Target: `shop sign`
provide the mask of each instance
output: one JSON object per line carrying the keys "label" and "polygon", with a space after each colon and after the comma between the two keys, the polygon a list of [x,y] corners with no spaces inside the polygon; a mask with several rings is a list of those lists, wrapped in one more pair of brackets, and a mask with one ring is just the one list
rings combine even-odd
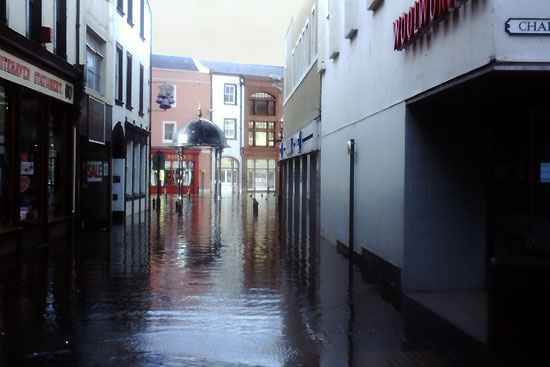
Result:
{"label": "shop sign", "polygon": [[34,65],[12,55],[3,50],[0,50],[0,78],[2,78],[65,102],[73,104],[74,92],[74,85],[43,70]]}
{"label": "shop sign", "polygon": [[103,171],[103,162],[99,161],[88,161],[87,164],[87,182],[100,182],[102,181]]}
{"label": "shop sign", "polygon": [[393,23],[394,49],[400,51],[432,27],[437,22],[444,19],[446,15],[458,9],[466,0],[419,0]]}
{"label": "shop sign", "polygon": [[550,18],[509,18],[505,24],[505,28],[506,32],[510,34],[523,35],[550,35]]}

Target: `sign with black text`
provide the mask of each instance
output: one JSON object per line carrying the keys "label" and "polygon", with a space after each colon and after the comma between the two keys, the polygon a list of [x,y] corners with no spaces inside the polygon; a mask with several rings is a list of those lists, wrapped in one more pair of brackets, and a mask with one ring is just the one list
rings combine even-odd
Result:
{"label": "sign with black text", "polygon": [[550,35],[550,18],[509,18],[505,24],[505,29],[507,33],[517,35]]}

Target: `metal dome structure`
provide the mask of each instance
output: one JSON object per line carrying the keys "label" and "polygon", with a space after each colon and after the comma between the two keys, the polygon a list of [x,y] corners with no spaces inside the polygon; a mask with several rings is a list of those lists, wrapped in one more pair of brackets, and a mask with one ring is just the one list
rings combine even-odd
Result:
{"label": "metal dome structure", "polygon": [[[202,118],[202,112],[199,106],[198,115],[198,119],[187,122],[179,129],[175,133],[173,139],[173,146],[177,148],[180,156],[180,163],[183,158],[184,149],[189,149],[197,147],[209,147],[214,150],[215,154],[215,198],[218,199],[221,192],[221,159],[223,149],[229,147],[226,140],[223,130],[211,121]],[[178,200],[181,200],[183,193],[183,187],[178,183]]]}
{"label": "metal dome structure", "polygon": [[202,118],[202,111],[199,109],[198,119],[185,123],[181,128],[177,130],[173,138],[173,145],[176,147],[181,147],[185,148],[190,147],[208,147],[222,149],[228,147],[224,133],[217,125],[210,121]]}

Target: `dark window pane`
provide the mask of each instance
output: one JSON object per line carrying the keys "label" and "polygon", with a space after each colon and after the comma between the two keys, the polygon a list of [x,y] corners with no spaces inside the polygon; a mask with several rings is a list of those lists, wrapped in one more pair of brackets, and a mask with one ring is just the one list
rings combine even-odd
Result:
{"label": "dark window pane", "polygon": [[49,217],[54,217],[64,215],[64,204],[63,199],[65,170],[61,158],[64,154],[62,140],[63,142],[63,117],[60,111],[64,111],[60,108],[52,108],[52,115],[50,115],[48,127],[48,160],[47,164],[48,172],[48,211]]}
{"label": "dark window pane", "polygon": [[250,100],[249,103],[249,113],[253,115],[255,114],[254,107],[254,102],[255,102],[254,100]]}
{"label": "dark window pane", "polygon": [[20,217],[23,221],[37,219],[41,217],[39,202],[39,190],[40,154],[40,145],[39,132],[41,117],[41,108],[39,99],[29,96],[22,97],[21,104],[26,107],[21,109],[20,130],[20,136],[19,153],[21,162],[20,165]]}
{"label": "dark window pane", "polygon": [[271,116],[274,116],[275,114],[275,102],[273,101],[269,101],[269,113],[267,113]]}
{"label": "dark window pane", "polygon": [[0,85],[0,228],[9,224],[10,217],[9,202],[10,198],[9,183],[10,158],[8,154],[12,143],[10,139],[8,107],[8,98],[4,87]]}
{"label": "dark window pane", "polygon": [[257,100],[256,103],[256,114],[259,115],[267,115],[267,101],[263,100]]}

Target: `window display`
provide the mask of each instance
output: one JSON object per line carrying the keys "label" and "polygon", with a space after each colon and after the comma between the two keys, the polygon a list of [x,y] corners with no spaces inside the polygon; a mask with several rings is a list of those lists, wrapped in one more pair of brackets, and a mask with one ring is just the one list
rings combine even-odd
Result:
{"label": "window display", "polygon": [[0,228],[9,225],[9,165],[9,150],[11,146],[9,139],[10,134],[9,129],[8,109],[9,107],[5,88],[0,85]]}
{"label": "window display", "polygon": [[41,215],[39,204],[39,176],[40,138],[41,107],[39,98],[24,95],[21,102],[20,137],[19,151],[21,164],[20,169],[20,220],[25,221],[39,219]]}

